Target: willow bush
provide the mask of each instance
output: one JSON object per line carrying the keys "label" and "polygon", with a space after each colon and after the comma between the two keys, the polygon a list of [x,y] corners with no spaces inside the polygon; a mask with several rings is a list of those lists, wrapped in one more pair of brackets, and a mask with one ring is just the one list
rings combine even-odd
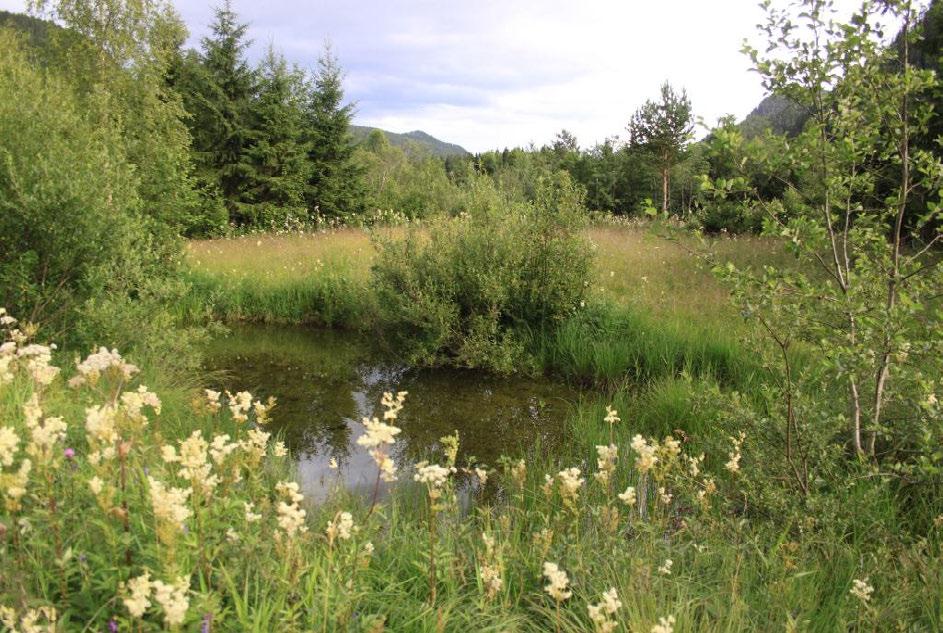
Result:
{"label": "willow bush", "polygon": [[373,269],[374,283],[379,299],[381,327],[389,340],[405,349],[411,361],[430,365],[446,361],[463,366],[509,371],[523,363],[525,352],[519,329],[551,327],[580,308],[590,279],[592,250],[580,233],[585,217],[581,190],[564,175],[542,181],[533,202],[510,202],[484,178],[473,184],[464,210],[458,217],[439,219],[402,237],[378,237],[378,255]]}

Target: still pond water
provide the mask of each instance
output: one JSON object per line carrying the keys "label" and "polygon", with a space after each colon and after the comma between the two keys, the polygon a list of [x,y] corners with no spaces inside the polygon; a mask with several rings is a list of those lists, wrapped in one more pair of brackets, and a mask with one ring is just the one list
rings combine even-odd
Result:
{"label": "still pond water", "polygon": [[[500,377],[477,371],[446,369],[411,369],[394,357],[381,353],[368,337],[355,333],[274,326],[234,326],[230,335],[213,340],[208,351],[206,365],[215,377],[213,385],[231,390],[249,390],[258,398],[277,397],[270,430],[282,436],[298,462],[299,479],[307,496],[321,500],[332,486],[343,485],[356,492],[372,490],[377,470],[370,456],[355,442],[363,432],[362,418],[382,415],[381,398],[384,391],[407,391],[406,405],[396,423],[402,430],[391,453],[400,469],[427,457],[438,447],[438,438],[459,430],[461,443],[459,466],[468,460],[494,467],[500,455],[523,456],[534,450],[551,451],[563,439],[566,416],[580,394],[555,382],[517,377]],[[340,465],[336,471],[329,467],[332,457]]]}

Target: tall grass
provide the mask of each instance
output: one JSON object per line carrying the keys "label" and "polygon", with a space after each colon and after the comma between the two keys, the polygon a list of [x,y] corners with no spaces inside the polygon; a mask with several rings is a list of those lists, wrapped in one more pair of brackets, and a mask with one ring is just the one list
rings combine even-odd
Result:
{"label": "tall grass", "polygon": [[540,365],[548,372],[581,384],[614,387],[630,384],[644,384],[663,377],[680,375],[713,376],[731,386],[742,388],[755,376],[757,370],[737,339],[728,333],[718,331],[708,325],[665,318],[638,312],[638,307],[621,307],[611,304],[595,304],[552,330],[532,335],[531,341]]}

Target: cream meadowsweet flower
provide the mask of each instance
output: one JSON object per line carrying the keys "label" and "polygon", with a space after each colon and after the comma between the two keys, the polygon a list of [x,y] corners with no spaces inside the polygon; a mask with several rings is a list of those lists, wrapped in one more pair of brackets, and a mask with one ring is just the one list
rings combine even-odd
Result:
{"label": "cream meadowsweet flower", "polygon": [[579,495],[580,489],[586,480],[580,477],[581,473],[580,469],[575,467],[571,467],[562,470],[557,474],[556,479],[558,483],[561,496],[564,502],[567,506],[574,507]]}
{"label": "cream meadowsweet flower", "polygon": [[23,459],[20,464],[18,471],[5,476],[5,489],[4,493],[7,498],[5,505],[10,512],[20,509],[20,500],[26,493],[26,487],[29,481],[29,477],[32,467],[32,463],[30,459]]}
{"label": "cream meadowsweet flower", "polygon": [[15,630],[16,622],[16,611],[9,607],[0,604],[0,623],[7,627],[11,630]]}
{"label": "cream meadowsweet flower", "polygon": [[659,622],[651,628],[651,633],[674,633],[674,626],[676,622],[674,616],[660,617]]}
{"label": "cream meadowsweet flower", "polygon": [[648,473],[658,460],[656,454],[656,446],[652,445],[642,436],[638,434],[632,438],[631,446],[637,455],[635,462],[636,469],[642,474]]}
{"label": "cream meadowsweet flower", "polygon": [[306,519],[306,511],[300,507],[299,503],[303,500],[303,496],[299,491],[299,486],[297,482],[291,481],[284,481],[276,484],[276,491],[288,500],[278,502],[276,509],[278,526],[290,538],[297,534],[307,532]]}
{"label": "cream meadowsweet flower", "polygon": [[503,579],[499,568],[488,563],[482,563],[479,570],[479,576],[485,589],[487,595],[490,599],[497,595],[501,590],[503,586]]}
{"label": "cream meadowsweet flower", "polygon": [[164,619],[166,624],[171,627],[178,626],[184,622],[186,613],[189,608],[189,599],[188,595],[190,586],[190,577],[180,576],[171,585],[158,580],[152,583],[154,591],[154,598],[164,611]]}
{"label": "cream meadowsweet flower", "polygon": [[15,430],[11,427],[4,426],[0,428],[0,472],[3,467],[8,467],[12,466],[14,458],[19,446],[20,439]]}
{"label": "cream meadowsweet flower", "polygon": [[176,460],[181,466],[179,473],[181,477],[189,479],[193,488],[206,494],[210,494],[219,483],[219,477],[212,473],[212,465],[208,459],[210,445],[203,439],[201,431],[196,430],[186,439],[180,442],[179,455]]}
{"label": "cream meadowsweet flower", "polygon": [[746,436],[746,434],[741,430],[736,438],[730,437],[732,444],[732,449],[730,453],[728,453],[729,461],[725,464],[725,468],[731,473],[736,474],[740,471],[741,449]]}
{"label": "cream meadowsweet flower", "polygon": [[415,481],[437,487],[443,486],[454,469],[444,467],[434,464],[428,464],[421,462],[415,466],[417,471],[414,477]]}
{"label": "cream meadowsweet flower", "polygon": [[67,426],[63,419],[58,417],[50,417],[43,419],[42,424],[38,422],[30,426],[30,440],[26,448],[27,454],[41,462],[56,462],[62,453],[56,449],[56,445],[65,440]]}
{"label": "cream meadowsweet flower", "polygon": [[140,423],[147,424],[147,418],[143,415],[142,410],[145,406],[150,407],[156,416],[161,414],[161,402],[156,394],[149,391],[146,386],[141,385],[136,391],[122,393],[121,398],[122,406],[130,418]]}
{"label": "cream meadowsweet flower", "polygon": [[152,507],[155,517],[159,520],[182,529],[185,521],[193,514],[186,503],[192,493],[191,489],[168,487],[158,480],[149,476],[148,478]]}
{"label": "cream meadowsweet flower", "polygon": [[86,410],[85,428],[91,444],[94,446],[109,446],[114,444],[118,440],[118,436],[116,424],[116,412],[115,408],[109,405],[88,407]]}
{"label": "cream meadowsweet flower", "polygon": [[274,444],[273,449],[273,456],[277,458],[281,458],[288,455],[288,451],[283,441],[279,441]]}
{"label": "cream meadowsweet flower", "polygon": [[229,402],[229,408],[232,416],[236,421],[243,422],[248,420],[248,413],[252,407],[252,403],[253,397],[251,393],[246,391],[237,392],[234,397],[229,391],[226,391],[226,395]]}
{"label": "cream meadowsweet flower", "polygon": [[557,564],[550,562],[544,562],[543,567],[543,576],[548,579],[548,584],[543,589],[557,602],[562,602],[570,598],[572,593],[569,589],[569,580],[566,572],[560,569]]}
{"label": "cream meadowsweet flower", "polygon": [[369,453],[374,460],[378,468],[381,480],[385,482],[390,483],[397,481],[397,468],[393,459],[385,452],[378,448],[370,449]]}
{"label": "cream meadowsweet flower", "polygon": [[251,502],[244,502],[244,506],[245,518],[246,522],[250,523],[260,521],[263,515],[255,512],[254,504]]}
{"label": "cream meadowsweet flower", "polygon": [[364,418],[362,422],[365,428],[365,433],[357,439],[357,444],[366,448],[374,448],[384,445],[389,445],[395,443],[395,436],[401,432],[399,428],[385,423],[375,417],[373,418]]}
{"label": "cream meadowsweet flower", "polygon": [[89,355],[85,360],[76,363],[77,375],[70,381],[69,385],[75,387],[86,383],[95,384],[102,375],[111,371],[124,380],[128,380],[140,371],[135,365],[125,362],[116,349],[109,350],[101,346],[98,351]]}
{"label": "cream meadowsweet flower", "polygon": [[607,405],[606,410],[607,413],[604,419],[609,425],[613,425],[621,421],[616,410]]}
{"label": "cream meadowsweet flower", "polygon": [[91,490],[95,496],[99,496],[102,492],[103,488],[103,482],[97,475],[90,479],[88,483]]}
{"label": "cream meadowsweet flower", "polygon": [[336,516],[329,522],[325,531],[329,544],[333,544],[336,539],[344,540],[349,540],[355,530],[356,531],[351,513],[347,512],[338,512]]}
{"label": "cream meadowsweet flower", "polygon": [[670,505],[673,498],[672,494],[668,492],[666,488],[663,486],[659,487],[657,491],[659,499],[663,505]]}
{"label": "cream meadowsweet flower", "polygon": [[230,442],[231,437],[227,434],[220,434],[215,436],[209,446],[209,453],[212,460],[217,466],[222,465],[229,455],[239,448],[239,442]]}
{"label": "cream meadowsweet flower", "polygon": [[[56,609],[52,607],[41,607],[37,609],[28,609],[21,617],[19,625],[19,630],[23,633],[54,633],[58,630],[57,623],[58,615]],[[16,631],[16,628],[11,627],[12,631]]]}
{"label": "cream meadowsweet flower", "polygon": [[521,488],[525,485],[527,469],[526,463],[524,459],[520,459],[511,465],[509,470],[511,477],[516,484]]}
{"label": "cream meadowsweet flower", "polygon": [[662,565],[658,568],[658,572],[663,575],[671,575],[672,571],[673,564],[673,560],[669,558],[664,561]]}
{"label": "cream meadowsweet flower", "polygon": [[52,352],[56,347],[36,344],[32,344],[17,349],[16,355],[20,362],[24,363],[27,370],[36,384],[40,386],[45,386],[50,384],[60,372],[60,369],[51,365]]}
{"label": "cream meadowsweet flower", "polygon": [[266,454],[268,444],[271,434],[257,429],[251,429],[246,433],[247,439],[240,442],[240,446],[246,453],[252,462],[257,464]]}
{"label": "cream meadowsweet flower", "polygon": [[217,413],[221,408],[220,398],[222,394],[220,391],[216,391],[209,389],[204,389],[207,402],[207,407],[211,413]]}
{"label": "cream meadowsweet flower", "polygon": [[129,580],[126,585],[129,595],[121,599],[133,618],[141,618],[144,614],[147,608],[151,606],[150,598],[152,586],[149,573],[147,572],[138,577]]}
{"label": "cream meadowsweet flower", "polygon": [[596,445],[597,459],[597,471],[594,475],[595,479],[605,486],[608,486],[611,476],[615,472],[618,455],[618,447],[613,444],[607,445]]}
{"label": "cream meadowsweet flower", "polygon": [[869,580],[866,576],[864,579],[855,579],[849,592],[850,594],[858,599],[865,604],[869,602],[874,591],[873,586],[869,584]]}
{"label": "cream meadowsweet flower", "polygon": [[618,497],[626,506],[632,507],[636,504],[637,500],[636,490],[633,486],[628,486],[624,492],[619,494]]}
{"label": "cream meadowsweet flower", "polygon": [[405,391],[399,391],[395,395],[391,392],[384,392],[381,401],[381,405],[385,408],[384,415],[384,420],[396,419],[399,413],[403,409],[405,398],[409,393]]}
{"label": "cream meadowsweet flower", "polygon": [[597,633],[612,633],[619,624],[611,617],[622,607],[622,603],[618,598],[615,588],[612,588],[603,593],[601,601],[594,605],[588,605],[588,613]]}

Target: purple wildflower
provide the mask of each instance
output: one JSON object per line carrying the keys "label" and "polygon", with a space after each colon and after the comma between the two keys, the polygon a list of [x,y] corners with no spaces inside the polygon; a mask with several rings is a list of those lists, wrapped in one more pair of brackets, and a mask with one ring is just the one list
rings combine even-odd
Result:
{"label": "purple wildflower", "polygon": [[64,456],[68,459],[72,459],[74,458],[76,453],[74,449],[70,447],[71,448],[66,448],[64,451]]}

